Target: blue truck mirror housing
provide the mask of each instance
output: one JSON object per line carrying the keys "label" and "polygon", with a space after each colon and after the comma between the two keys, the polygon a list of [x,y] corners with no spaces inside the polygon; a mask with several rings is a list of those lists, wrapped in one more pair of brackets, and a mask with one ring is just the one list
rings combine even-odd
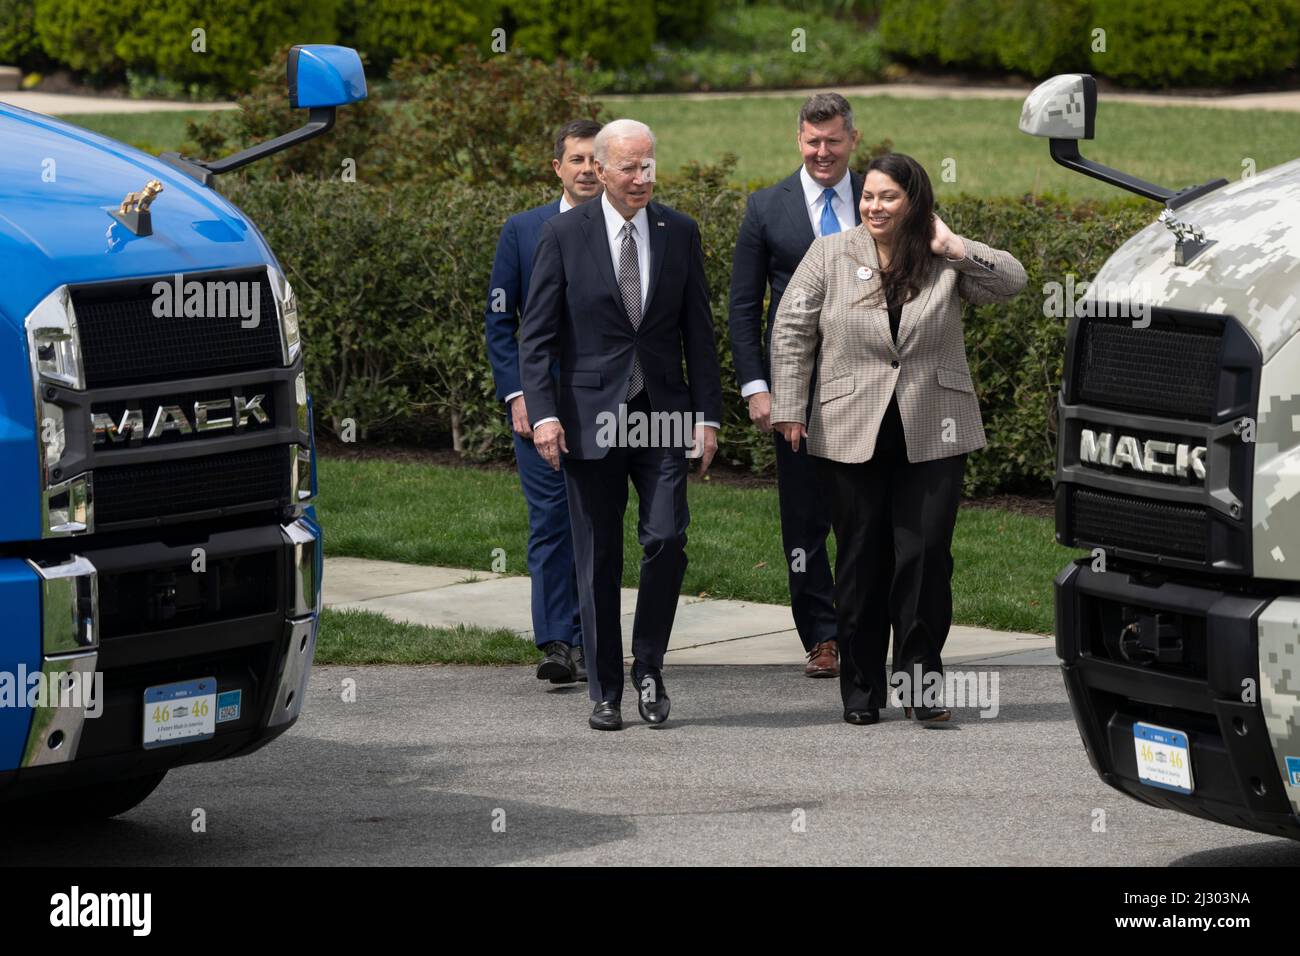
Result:
{"label": "blue truck mirror housing", "polygon": [[287,78],[291,108],[338,107],[363,100],[368,96],[364,71],[359,55],[354,49],[335,45],[295,45],[289,52],[287,67]]}
{"label": "blue truck mirror housing", "polygon": [[287,65],[287,74],[291,107],[309,109],[308,123],[298,129],[219,160],[206,161],[185,157],[177,152],[162,153],[158,158],[209,187],[217,175],[231,171],[322,134],[333,127],[337,107],[365,99],[367,95],[364,72],[359,55],[351,48],[328,45],[299,45],[291,49]]}

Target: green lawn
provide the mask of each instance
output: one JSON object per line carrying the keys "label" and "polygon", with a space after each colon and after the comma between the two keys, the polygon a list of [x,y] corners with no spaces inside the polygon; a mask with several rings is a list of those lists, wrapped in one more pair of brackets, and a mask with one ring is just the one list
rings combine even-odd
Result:
{"label": "green lawn", "polygon": [[[938,195],[1006,195],[1051,192],[1072,197],[1112,197],[1120,194],[1115,188],[1065,170],[1050,161],[1046,142],[1018,132],[1019,100],[923,100],[877,97],[858,101],[856,119],[867,145],[890,139],[895,150],[912,154],[929,169]],[[1231,179],[1241,176],[1243,159],[1253,159],[1258,171],[1300,155],[1300,120],[1292,113],[1107,103],[1103,94],[1099,109],[1097,142],[1084,145],[1084,154],[1156,183],[1177,187],[1221,176]],[[745,99],[693,100],[665,97],[638,97],[607,104],[610,115],[630,115],[651,124],[658,138],[658,153],[667,175],[687,161],[711,162],[729,150],[740,157],[735,176],[737,182],[770,181],[788,174],[798,165],[793,118],[803,97],[797,94]],[[180,147],[186,120],[203,114],[191,112],[71,116],[70,121],[156,152]],[[943,181],[944,159],[955,160],[955,182]]]}
{"label": "green lawn", "polygon": [[488,630],[473,627],[435,628],[395,622],[379,614],[356,610],[338,611],[326,609],[322,612],[315,662],[321,664],[466,664],[474,665],[535,664],[542,658],[534,644],[506,630]]}
{"label": "green lawn", "polygon": [[178,150],[185,139],[186,120],[201,122],[210,112],[205,110],[185,110],[161,112],[112,114],[89,114],[60,117],[68,122],[127,143],[147,153],[156,154],[166,151]]}
{"label": "green lawn", "polygon": [[[526,574],[527,515],[516,476],[510,471],[439,467],[377,459],[362,461],[321,458],[319,507],[328,554],[493,571],[494,549],[504,551],[505,573]],[[960,513],[955,538],[954,610],[956,623],[1046,633],[1052,631],[1052,578],[1073,554],[1054,544],[1052,521],[991,509],[965,508]],[[787,580],[780,540],[777,498],[774,487],[740,488],[717,483],[692,481],[690,488],[689,564],[683,592],[777,604],[788,601]],[[640,554],[635,535],[636,495],[631,491],[625,529],[624,586],[636,587]]]}
{"label": "green lawn", "polygon": [[[939,198],[960,194],[1016,196],[1048,192],[1075,197],[1116,197],[1120,190],[1061,168],[1050,159],[1047,141],[1025,135],[1017,130],[1021,100],[921,100],[874,96],[855,103],[855,120],[867,145],[890,139],[895,151],[911,154],[928,169]],[[1096,142],[1082,145],[1083,154],[1148,180],[1175,188],[1221,176],[1231,180],[1241,175],[1243,158],[1254,158],[1258,171],[1300,155],[1300,118],[1292,113],[1106,103],[1103,93],[1098,110]],[[741,181],[781,178],[799,166],[794,119],[803,96],[692,101],[659,97],[635,98],[607,105],[607,109],[642,120],[656,130],[658,158],[670,171],[687,161],[711,161],[729,149],[740,158],[735,177]],[[944,159],[955,159],[955,182],[941,181]]]}

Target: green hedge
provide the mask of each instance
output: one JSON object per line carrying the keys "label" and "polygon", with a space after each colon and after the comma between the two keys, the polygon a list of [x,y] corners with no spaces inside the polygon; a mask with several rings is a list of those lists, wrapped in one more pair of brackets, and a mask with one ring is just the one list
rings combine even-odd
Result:
{"label": "green hedge", "polygon": [[[1225,85],[1276,78],[1295,66],[1300,49],[1300,0],[988,0],[887,0],[879,24],[884,50],[898,57],[926,65],[975,70],[1011,70],[1038,78],[1061,72],[1090,71],[1130,86],[1159,87],[1194,84]],[[1095,50],[1094,30],[1104,30],[1104,50]]]}
{"label": "green hedge", "polygon": [[[282,182],[230,180],[219,184],[258,223],[288,271],[298,296],[310,378],[321,428],[335,432],[351,417],[364,441],[398,440],[459,449],[470,459],[508,458],[511,453],[506,422],[495,399],[483,332],[483,312],[497,233],[509,214],[554,198],[554,186],[540,185],[483,189],[456,182],[433,189],[404,185],[391,188],[299,179]],[[1066,321],[1043,316],[1043,284],[1066,275],[1091,276],[1128,235],[1152,219],[1152,208],[1134,202],[1068,205],[1044,201],[960,199],[940,209],[955,230],[1012,250],[1030,273],[1027,291],[1010,304],[968,309],[966,332],[969,358],[983,409],[990,447],[970,459],[967,493],[1047,489],[1052,470],[1055,392],[1060,376]],[[692,170],[661,187],[659,198],[695,217],[701,227],[726,395],[720,457],[733,464],[763,472],[771,466],[771,441],[751,428],[738,391],[726,336],[730,257],[746,198],[744,191],[721,185],[720,170]]]}
{"label": "green hedge", "polygon": [[[256,71],[265,66],[279,49],[295,43],[336,42],[338,0],[320,0],[293,6],[278,0],[226,0],[216,7],[207,0],[169,0],[164,5],[151,0],[35,0],[35,30],[43,51],[53,60],[92,77],[105,80],[119,78],[129,69],[184,83],[210,84],[223,89],[244,89]],[[192,30],[204,29],[206,52],[194,52]]]}
{"label": "green hedge", "polygon": [[1179,0],[1173,3],[1150,0],[1093,0],[1093,22],[1106,30],[1106,51],[1092,53],[1093,70],[1128,85],[1163,87],[1196,84],[1219,85],[1272,78],[1295,66],[1300,49],[1300,3],[1295,0]]}
{"label": "green hedge", "polygon": [[17,65],[26,69],[33,69],[41,60],[41,49],[35,30],[35,0],[0,0],[0,64]]}
{"label": "green hedge", "polygon": [[[647,62],[657,38],[673,42],[695,37],[706,31],[717,10],[717,0],[694,3],[689,0],[490,0],[475,5],[446,0],[316,0],[291,5],[279,0],[167,0],[0,0],[0,61],[32,66],[46,57],[97,82],[121,81],[130,70],[133,76],[225,92],[244,90],[277,50],[296,43],[340,43],[357,48],[367,60],[373,78],[381,77],[397,59],[428,55],[447,56],[466,43],[485,53],[492,50],[494,29],[505,29],[507,47],[546,61],[592,59],[607,69],[620,69]],[[193,52],[191,30],[206,30],[207,53]]]}
{"label": "green hedge", "polygon": [[[648,59],[625,68],[600,67],[593,72],[593,90],[626,93],[823,87],[879,81],[885,62],[878,33],[824,13],[766,5],[729,7],[712,18],[710,27],[674,44],[657,43]],[[794,52],[792,31],[797,28],[804,30],[805,50]]]}

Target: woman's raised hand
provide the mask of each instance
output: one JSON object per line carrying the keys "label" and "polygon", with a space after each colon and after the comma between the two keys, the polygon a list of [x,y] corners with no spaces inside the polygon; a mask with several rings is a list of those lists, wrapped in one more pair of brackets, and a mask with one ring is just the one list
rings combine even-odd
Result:
{"label": "woman's raised hand", "polygon": [[930,246],[933,254],[953,259],[959,259],[965,256],[964,244],[936,214],[932,214],[932,235]]}

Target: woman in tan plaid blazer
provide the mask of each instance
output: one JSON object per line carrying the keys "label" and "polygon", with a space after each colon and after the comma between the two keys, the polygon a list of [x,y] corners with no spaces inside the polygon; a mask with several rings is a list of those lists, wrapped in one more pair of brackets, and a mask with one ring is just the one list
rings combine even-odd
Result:
{"label": "woman in tan plaid blazer", "polygon": [[942,700],[924,690],[943,686],[941,653],[951,622],[951,544],[967,454],[986,444],[978,402],[966,360],[962,326],[962,300],[978,305],[1012,298],[1026,286],[1025,270],[1011,254],[954,234],[934,213],[933,192],[925,170],[911,157],[891,153],[871,161],[859,205],[863,223],[854,229],[816,239],[792,277],[775,318],[771,348],[773,425],[796,449],[802,439],[816,460],[819,489],[830,511],[837,542],[835,595],[845,721],[874,724],[886,699],[885,662],[891,628],[894,634],[893,678],[910,715],[929,722],[949,718]]}

